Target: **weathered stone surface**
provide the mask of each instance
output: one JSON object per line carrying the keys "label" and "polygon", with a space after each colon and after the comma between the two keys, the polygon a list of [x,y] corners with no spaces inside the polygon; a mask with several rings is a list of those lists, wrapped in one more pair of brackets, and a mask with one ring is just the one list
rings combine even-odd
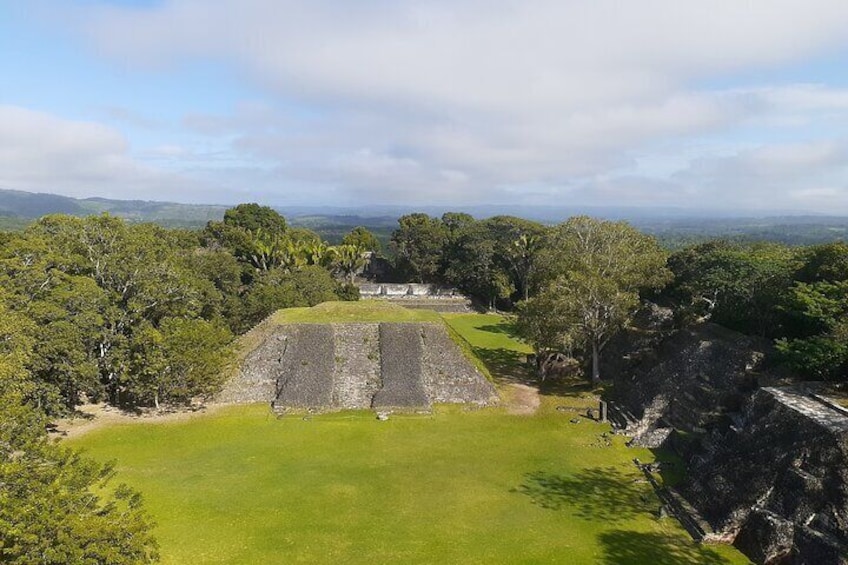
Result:
{"label": "weathered stone surface", "polygon": [[[714,530],[711,539],[733,541],[758,563],[843,565],[848,548],[848,415],[800,390],[781,388],[757,388],[764,383],[778,380],[763,369],[771,344],[709,323],[674,331],[670,317],[653,308],[638,321],[637,327],[621,334],[605,351],[602,374],[614,380],[614,397],[609,416],[634,437],[634,444],[654,447],[662,443],[673,446],[687,460],[688,476],[679,491]],[[677,430],[663,443],[664,427]]]}
{"label": "weathered stone surface", "polygon": [[275,399],[277,390],[277,381],[283,357],[294,328],[293,326],[284,325],[278,327],[266,338],[262,344],[246,356],[237,375],[228,381],[215,400],[220,403],[241,403],[270,402]]}
{"label": "weathered stone surface", "polygon": [[423,340],[423,383],[430,403],[463,403],[486,404],[496,403],[498,399],[494,386],[467,360],[457,344],[451,339],[443,324],[422,324],[421,336]]}
{"label": "weathered stone surface", "polygon": [[423,385],[422,360],[421,324],[391,323],[381,323],[379,327],[382,388],[374,396],[372,402],[373,408],[396,407],[423,407],[430,405]]}
{"label": "weathered stone surface", "polygon": [[757,508],[752,511],[736,537],[734,544],[755,562],[773,564],[790,562],[794,538],[794,523],[764,509]]}
{"label": "weathered stone surface", "polygon": [[[814,546],[816,555],[845,554],[848,543],[848,416],[793,389],[763,388],[756,392],[742,414],[742,426],[722,433],[716,430],[712,435],[709,449],[691,462],[687,481],[680,487],[683,493],[717,530],[742,536],[737,539],[747,554],[764,557],[781,554],[787,535],[793,539],[786,563],[842,564],[840,560],[810,561],[809,553]],[[781,519],[796,528],[804,527],[810,531],[793,536]],[[803,545],[798,544],[801,534]]]}
{"label": "weathered stone surface", "polygon": [[324,324],[302,324],[290,326],[295,339],[289,338],[287,348],[280,364],[280,370],[277,382],[277,391],[275,406],[302,408],[331,405],[333,396],[334,350],[334,337],[332,325]]}
{"label": "weathered stone surface", "polygon": [[[627,431],[636,437],[656,427],[671,426],[681,431],[701,433],[713,427],[725,425],[732,414],[738,412],[757,383],[757,371],[770,345],[713,324],[700,324],[695,327],[670,333],[647,330],[631,330],[631,337],[624,336],[605,352],[606,360],[618,357],[619,361],[606,361],[602,374],[612,375],[614,384],[614,401],[622,405],[637,418],[637,423]],[[652,349],[650,354],[642,349]]]}
{"label": "weathered stone surface", "polygon": [[347,323],[322,325],[300,324],[278,326],[259,347],[248,355],[238,376],[229,382],[218,402],[271,402],[281,408],[349,409],[374,407],[389,408],[411,407],[428,408],[433,402],[491,404],[498,401],[495,389],[465,357],[458,345],[451,339],[444,324],[404,324]]}
{"label": "weathered stone surface", "polygon": [[377,324],[359,323],[333,324],[335,350],[334,355],[335,366],[333,373],[334,388],[331,406],[341,408],[370,408],[373,395],[381,388],[379,334]]}

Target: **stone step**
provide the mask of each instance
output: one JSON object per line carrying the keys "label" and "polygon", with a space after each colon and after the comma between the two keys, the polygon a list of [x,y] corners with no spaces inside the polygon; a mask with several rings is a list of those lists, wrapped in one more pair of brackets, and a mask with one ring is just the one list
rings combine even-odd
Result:
{"label": "stone step", "polygon": [[334,357],[334,336],[332,326],[325,324],[303,324],[292,327],[296,339],[289,339],[289,344],[280,364],[277,395],[274,404],[275,408],[307,408],[319,406],[328,406],[332,403],[333,389]]}
{"label": "stone step", "polygon": [[381,377],[382,388],[374,395],[372,402],[373,408],[393,408],[426,407],[430,406],[423,384],[422,364],[423,350],[420,324],[390,323],[381,323],[379,327],[380,343]]}

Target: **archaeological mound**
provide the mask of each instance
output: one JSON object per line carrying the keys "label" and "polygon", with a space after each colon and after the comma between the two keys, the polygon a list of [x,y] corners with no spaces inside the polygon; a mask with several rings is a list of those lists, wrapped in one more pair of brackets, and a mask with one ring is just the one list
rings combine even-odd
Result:
{"label": "archaeological mound", "polygon": [[438,323],[382,323],[285,324],[275,327],[258,347],[247,355],[236,378],[229,383],[218,399],[223,402],[272,402],[276,409],[412,409],[427,408],[436,403],[470,403],[480,405],[495,403],[498,399],[494,387],[470,362],[449,335],[445,326]]}

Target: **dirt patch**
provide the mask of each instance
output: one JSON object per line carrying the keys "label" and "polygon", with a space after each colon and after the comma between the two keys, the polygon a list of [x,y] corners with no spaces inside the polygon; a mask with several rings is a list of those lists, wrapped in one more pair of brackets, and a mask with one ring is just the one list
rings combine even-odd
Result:
{"label": "dirt patch", "polygon": [[504,404],[509,414],[518,415],[530,415],[535,414],[539,407],[540,403],[540,398],[538,388],[529,385],[513,383],[504,385]]}
{"label": "dirt patch", "polygon": [[77,407],[78,414],[74,417],[60,419],[54,422],[50,429],[50,436],[64,439],[78,437],[103,427],[116,424],[139,423],[151,424],[166,423],[186,420],[214,412],[225,405],[215,404],[185,408],[179,410],[171,409],[138,413],[124,411],[106,404],[90,404]]}

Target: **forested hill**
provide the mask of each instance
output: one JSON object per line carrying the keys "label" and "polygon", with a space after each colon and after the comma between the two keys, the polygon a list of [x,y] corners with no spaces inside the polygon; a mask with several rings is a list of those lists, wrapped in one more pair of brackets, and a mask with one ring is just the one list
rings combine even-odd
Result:
{"label": "forested hill", "polygon": [[[777,216],[745,215],[741,213],[610,207],[599,208],[518,206],[509,208],[483,205],[474,207],[459,207],[452,211],[468,213],[477,218],[511,215],[552,225],[581,214],[605,219],[626,220],[642,232],[656,236],[665,248],[680,249],[687,245],[720,238],[746,242],[769,241],[792,245],[810,245],[848,240],[848,217],[786,214]],[[95,198],[78,199],[59,195],[0,189],[0,231],[20,230],[33,220],[48,214],[58,213],[79,216],[106,213],[134,222],[152,222],[163,226],[201,229],[210,220],[221,220],[228,206],[205,204],[187,204],[168,202]],[[343,235],[356,226],[366,226],[387,249],[390,235],[397,226],[397,219],[414,210],[393,206],[360,207],[356,208],[320,207],[277,208],[293,226],[310,228],[332,244],[338,243]],[[425,206],[421,211],[437,216],[446,210]]]}
{"label": "forested hill", "polygon": [[153,222],[169,227],[201,227],[210,220],[221,220],[227,206],[186,204],[167,202],[132,200],[117,200],[102,198],[91,198],[81,199],[51,194],[0,189],[0,228],[11,229],[20,227],[29,221],[46,215],[58,213],[79,216],[95,215],[105,212],[131,221],[144,222]]}

